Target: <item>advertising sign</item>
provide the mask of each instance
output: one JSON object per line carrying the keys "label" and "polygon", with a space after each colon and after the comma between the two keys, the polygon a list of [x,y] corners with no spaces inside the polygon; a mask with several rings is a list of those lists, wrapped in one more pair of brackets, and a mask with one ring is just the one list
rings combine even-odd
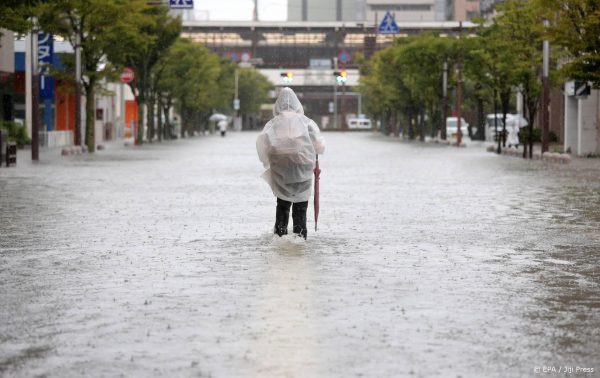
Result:
{"label": "advertising sign", "polygon": [[54,51],[53,40],[53,35],[49,33],[38,32],[38,56],[39,78],[39,95],[41,99],[54,99],[54,78],[49,75],[49,71],[52,63]]}

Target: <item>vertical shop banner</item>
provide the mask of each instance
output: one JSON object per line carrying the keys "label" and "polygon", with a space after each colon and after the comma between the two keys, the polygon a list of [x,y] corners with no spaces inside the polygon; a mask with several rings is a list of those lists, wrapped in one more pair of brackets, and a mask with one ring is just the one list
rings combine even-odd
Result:
{"label": "vertical shop banner", "polygon": [[49,33],[38,32],[38,56],[39,78],[39,95],[41,99],[54,99],[54,79],[49,74],[51,63],[52,65],[54,51],[53,40],[53,35]]}

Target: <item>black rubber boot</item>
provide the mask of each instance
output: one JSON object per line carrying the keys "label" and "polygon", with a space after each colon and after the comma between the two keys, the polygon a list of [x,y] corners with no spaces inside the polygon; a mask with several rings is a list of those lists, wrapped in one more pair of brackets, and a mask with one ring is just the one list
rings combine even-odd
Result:
{"label": "black rubber boot", "polygon": [[308,201],[304,202],[294,203],[292,208],[293,228],[293,232],[298,235],[307,240],[307,225],[306,227],[307,219],[306,217],[308,205]]}
{"label": "black rubber boot", "polygon": [[278,235],[278,236],[287,235],[287,229],[288,225],[291,202],[286,201],[278,198],[277,200],[276,215],[276,220],[274,229],[274,233]]}

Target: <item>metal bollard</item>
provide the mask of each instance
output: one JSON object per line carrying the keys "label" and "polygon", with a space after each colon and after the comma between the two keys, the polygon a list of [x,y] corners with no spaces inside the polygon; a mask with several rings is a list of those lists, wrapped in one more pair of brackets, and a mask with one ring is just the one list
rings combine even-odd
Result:
{"label": "metal bollard", "polygon": [[16,165],[17,161],[17,147],[16,143],[7,143],[6,146],[6,166],[8,167],[12,164]]}
{"label": "metal bollard", "polygon": [[4,155],[5,155],[7,139],[8,139],[8,134],[4,130],[0,130],[0,167],[1,167]]}

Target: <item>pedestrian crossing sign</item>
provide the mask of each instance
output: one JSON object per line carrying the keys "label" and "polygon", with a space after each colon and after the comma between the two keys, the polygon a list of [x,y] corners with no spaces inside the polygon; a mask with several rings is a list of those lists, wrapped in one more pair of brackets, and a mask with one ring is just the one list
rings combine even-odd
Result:
{"label": "pedestrian crossing sign", "polygon": [[170,9],[194,9],[194,7],[193,0],[170,0],[169,5]]}
{"label": "pedestrian crossing sign", "polygon": [[387,11],[382,21],[379,26],[378,31],[381,34],[396,34],[400,31],[393,17],[389,11]]}

